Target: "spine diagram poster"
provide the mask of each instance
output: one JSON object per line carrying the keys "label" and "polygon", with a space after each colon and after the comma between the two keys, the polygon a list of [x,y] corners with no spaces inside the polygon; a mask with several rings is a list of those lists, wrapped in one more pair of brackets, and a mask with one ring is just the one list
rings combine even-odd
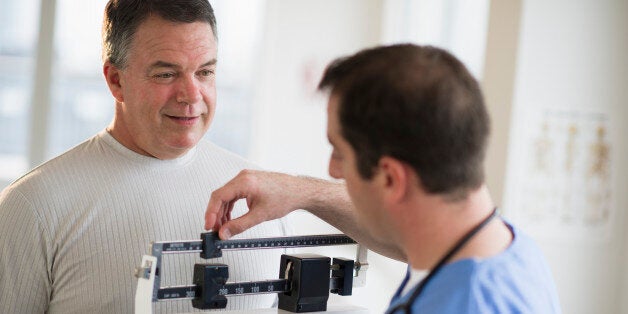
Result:
{"label": "spine diagram poster", "polygon": [[609,134],[611,128],[609,115],[603,112],[592,112],[573,110],[538,110],[526,114],[519,133],[520,144],[509,166],[516,168],[511,171],[510,190],[512,210],[509,214],[516,222],[537,235],[555,238],[574,237],[603,240],[609,236],[613,212],[613,192],[612,183],[613,165],[611,157],[612,147]]}

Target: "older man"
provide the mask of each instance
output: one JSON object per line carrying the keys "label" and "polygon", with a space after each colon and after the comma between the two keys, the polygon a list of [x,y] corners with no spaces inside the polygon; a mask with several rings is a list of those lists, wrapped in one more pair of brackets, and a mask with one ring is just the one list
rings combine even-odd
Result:
{"label": "older man", "polygon": [[[202,229],[198,219],[203,213],[211,192],[243,169],[254,165],[202,139],[213,119],[216,105],[216,23],[213,11],[207,0],[158,1],[154,0],[111,0],[106,7],[103,27],[104,75],[115,101],[115,117],[107,128],[87,141],[31,171],[6,188],[0,196],[0,313],[132,313],[136,281],[132,274],[153,241],[197,239]],[[281,251],[225,252],[223,262],[234,266],[229,278],[238,281],[267,279],[274,276]],[[164,258],[162,285],[191,284],[194,263],[198,258],[190,254]],[[275,295],[237,297],[229,301],[228,308],[239,309],[270,307],[276,299]],[[164,313],[191,311],[191,301],[157,302],[154,311]],[[283,233],[283,223],[273,222],[250,231],[247,237],[277,236]]]}

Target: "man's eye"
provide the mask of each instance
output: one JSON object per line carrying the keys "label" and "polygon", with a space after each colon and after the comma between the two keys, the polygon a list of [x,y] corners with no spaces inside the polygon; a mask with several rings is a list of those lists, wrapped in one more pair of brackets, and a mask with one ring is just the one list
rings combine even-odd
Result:
{"label": "man's eye", "polygon": [[214,74],[214,71],[210,70],[202,70],[197,73],[201,76],[210,76]]}
{"label": "man's eye", "polygon": [[160,74],[156,74],[152,77],[159,79],[167,79],[172,78],[176,75],[173,73],[158,73]]}

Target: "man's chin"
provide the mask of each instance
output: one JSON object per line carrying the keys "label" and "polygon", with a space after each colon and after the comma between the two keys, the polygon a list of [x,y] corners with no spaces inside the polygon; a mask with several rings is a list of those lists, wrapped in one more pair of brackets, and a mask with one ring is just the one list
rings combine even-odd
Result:
{"label": "man's chin", "polygon": [[198,140],[187,140],[185,141],[172,141],[166,142],[162,144],[162,148],[155,152],[154,157],[161,159],[175,159],[180,157],[184,155],[198,143]]}

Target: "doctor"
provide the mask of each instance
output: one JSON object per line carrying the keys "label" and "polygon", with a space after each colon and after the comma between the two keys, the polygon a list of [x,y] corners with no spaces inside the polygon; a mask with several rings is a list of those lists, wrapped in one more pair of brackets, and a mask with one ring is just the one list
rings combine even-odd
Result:
{"label": "doctor", "polygon": [[[388,313],[561,313],[552,276],[541,252],[534,242],[520,230],[501,218],[484,182],[483,164],[489,132],[489,119],[478,83],[459,60],[444,50],[407,44],[368,49],[349,57],[338,59],[327,67],[318,89],[329,91],[327,136],[333,148],[329,168],[331,177],[344,180],[344,184],[277,173],[245,170],[223,187],[213,192],[206,213],[206,229],[218,230],[222,239],[228,238],[261,222],[281,217],[296,209],[306,209],[375,251],[408,263],[407,276],[392,299]],[[234,201],[242,198],[247,200],[249,213],[237,219],[229,220]],[[426,270],[430,272],[425,278],[420,275]]]}

